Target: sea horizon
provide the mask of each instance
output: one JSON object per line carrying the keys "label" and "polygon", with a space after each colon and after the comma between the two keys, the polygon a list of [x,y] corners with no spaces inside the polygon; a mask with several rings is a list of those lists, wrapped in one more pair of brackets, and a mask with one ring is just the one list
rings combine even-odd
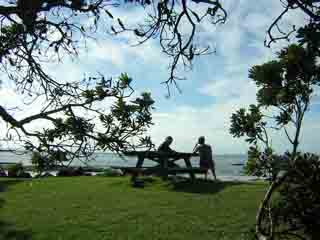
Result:
{"label": "sea horizon", "polygon": [[[136,157],[124,157],[122,158],[118,155],[114,153],[97,152],[92,155],[91,160],[84,161],[80,159],[76,159],[69,165],[74,167],[81,166],[87,166],[95,168],[106,168],[114,166],[131,167],[135,166],[137,161]],[[212,154],[216,164],[216,171],[217,175],[235,176],[239,176],[243,175],[243,165],[247,159],[247,155],[243,154]],[[18,153],[0,151],[0,162],[17,163],[21,163],[25,166],[31,166],[31,152],[25,153],[22,151]],[[197,167],[199,166],[199,157],[192,157],[191,160],[192,166]],[[143,166],[148,167],[155,166],[155,162],[146,159]],[[176,163],[181,166],[185,166],[184,160],[178,160]]]}

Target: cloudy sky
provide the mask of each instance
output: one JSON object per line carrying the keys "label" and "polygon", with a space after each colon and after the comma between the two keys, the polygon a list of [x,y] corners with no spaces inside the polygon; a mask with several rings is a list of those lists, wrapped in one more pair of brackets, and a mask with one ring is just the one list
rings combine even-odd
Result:
{"label": "cloudy sky", "polygon": [[[157,145],[168,135],[173,136],[174,140],[172,147],[179,151],[191,151],[199,135],[205,135],[208,143],[212,144],[216,154],[233,153],[246,153],[247,146],[243,139],[235,139],[229,134],[230,118],[231,114],[241,107],[245,107],[255,102],[256,87],[248,78],[248,70],[251,66],[263,63],[274,58],[274,53],[287,42],[272,45],[272,50],[263,46],[265,31],[275,17],[281,12],[280,0],[259,1],[245,0],[226,0],[222,1],[229,15],[226,24],[217,27],[207,24],[203,25],[198,29],[200,42],[216,47],[218,53],[196,59],[192,70],[184,73],[187,80],[179,82],[182,93],[172,89],[170,98],[166,98],[167,91],[162,82],[168,78],[168,67],[169,59],[162,53],[157,41],[149,41],[145,45],[131,48],[130,44],[134,42],[134,38],[128,34],[114,37],[104,35],[96,42],[89,42],[87,51],[83,52],[78,60],[73,61],[66,60],[63,64],[49,68],[51,74],[61,78],[70,79],[81,79],[84,72],[94,73],[98,71],[108,76],[117,76],[122,72],[126,72],[134,79],[133,86],[137,91],[150,91],[156,101],[155,110],[153,115],[155,124],[150,130],[150,134]],[[304,151],[320,152],[318,146],[320,141],[319,130],[320,108],[318,99],[316,95],[311,110],[306,117],[302,135],[302,147]],[[141,21],[143,16],[138,8],[126,8],[113,9],[112,13],[116,16],[122,16],[123,22]],[[3,85],[0,91],[0,102],[12,106],[18,102],[8,83]],[[300,24],[305,20],[300,12],[294,12],[287,16],[284,24]],[[272,141],[274,147],[279,151],[285,151],[287,144],[284,137],[277,135]]]}

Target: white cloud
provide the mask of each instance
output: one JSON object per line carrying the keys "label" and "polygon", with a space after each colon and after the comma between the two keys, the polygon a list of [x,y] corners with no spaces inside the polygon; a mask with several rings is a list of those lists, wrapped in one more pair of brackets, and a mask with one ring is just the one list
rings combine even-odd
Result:
{"label": "white cloud", "polygon": [[101,41],[91,42],[88,45],[88,52],[84,55],[86,55],[88,61],[94,62],[99,61],[101,62],[106,61],[117,67],[124,69],[128,68],[134,62],[139,63],[144,65],[151,64],[163,64],[167,63],[167,59],[165,55],[161,53],[159,46],[155,42],[151,40],[143,45],[137,46],[129,45],[128,42],[122,40],[118,38],[114,38]]}
{"label": "white cloud", "polygon": [[248,98],[254,103],[255,101],[256,87],[254,83],[248,79],[234,76],[231,75],[230,77],[226,76],[221,76],[221,78],[217,78],[213,79],[199,89],[200,93],[211,96],[215,97],[215,102],[222,103],[231,99],[240,99],[244,95]]}
{"label": "white cloud", "polygon": [[[231,115],[238,109],[255,103],[256,87],[252,81],[248,79],[248,69],[252,66],[273,59],[276,51],[288,43],[283,41],[273,45],[271,50],[263,46],[263,41],[266,36],[266,30],[273,20],[281,10],[279,1],[270,1],[253,5],[250,1],[226,1],[226,8],[229,12],[229,19],[226,24],[216,28],[209,25],[202,26],[201,31],[207,40],[217,42],[218,54],[195,68],[209,68],[208,74],[200,76],[207,79],[201,86],[197,85],[198,92],[204,95],[213,97],[211,101],[204,103],[201,107],[181,106],[170,112],[163,111],[154,115],[156,125],[151,129],[150,133],[158,144],[168,135],[175,137],[174,146],[177,150],[186,151],[191,150],[198,136],[203,135],[207,137],[209,143],[213,145],[216,153],[246,153],[247,145],[243,139],[235,139],[229,134],[230,120]],[[319,142],[319,137],[317,133],[319,116],[310,112],[304,126],[303,139],[304,144],[301,146],[307,151],[319,151],[314,142]],[[280,133],[273,133],[273,146],[279,151],[284,151],[289,147],[286,138]],[[289,24],[301,24],[304,20],[300,12],[290,13],[284,23]],[[222,66],[221,70],[214,66]]]}

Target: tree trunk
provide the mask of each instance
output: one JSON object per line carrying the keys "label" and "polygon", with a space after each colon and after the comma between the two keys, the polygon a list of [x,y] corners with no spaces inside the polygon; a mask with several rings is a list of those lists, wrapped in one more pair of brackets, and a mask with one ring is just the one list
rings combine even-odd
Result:
{"label": "tree trunk", "polygon": [[273,181],[268,190],[263,200],[260,204],[258,212],[256,216],[256,227],[255,231],[258,239],[261,240],[272,240],[274,236],[273,235],[274,230],[271,224],[269,234],[263,232],[261,225],[263,217],[263,213],[273,193],[285,180],[287,176],[287,173],[285,173],[285,174],[277,179],[278,180]]}

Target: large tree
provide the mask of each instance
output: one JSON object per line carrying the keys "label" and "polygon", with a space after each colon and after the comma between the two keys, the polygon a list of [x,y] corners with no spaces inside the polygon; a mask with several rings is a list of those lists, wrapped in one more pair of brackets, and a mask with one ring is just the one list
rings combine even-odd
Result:
{"label": "large tree", "polygon": [[[255,234],[258,239],[265,240],[295,237],[299,239],[319,239],[320,234],[318,230],[320,225],[319,218],[320,211],[318,205],[320,194],[318,188],[313,187],[319,185],[320,174],[319,169],[320,164],[319,157],[312,154],[301,154],[298,149],[303,120],[305,113],[309,108],[313,86],[318,85],[320,77],[319,73],[320,39],[320,4],[318,0],[283,0],[283,11],[273,22],[268,29],[265,45],[269,47],[277,41],[284,39],[289,40],[289,36],[295,32],[300,46],[294,45],[279,53],[279,59],[251,69],[250,74],[259,88],[257,96],[258,106],[252,106],[248,112],[243,109],[232,116],[231,132],[235,137],[248,136],[247,141],[252,144],[249,152],[249,157],[246,168],[246,172],[257,175],[269,175],[271,182],[270,186],[263,199],[257,213]],[[267,125],[271,121],[265,119],[260,107],[277,108],[275,117],[276,129],[281,130],[287,136],[288,142],[292,147],[288,152],[278,155],[273,152],[268,138]],[[293,26],[292,31],[286,32],[280,28],[280,22],[290,10],[302,9],[309,21],[306,26]],[[280,199],[274,204],[272,200],[278,189]],[[291,123],[291,131],[286,130]],[[257,142],[262,143],[259,148]]]}
{"label": "large tree", "polygon": [[[106,0],[19,0],[15,1],[1,1],[0,6],[0,63],[3,72],[2,76],[8,76],[2,80],[14,82],[18,94],[28,97],[30,106],[38,99],[45,99],[42,109],[37,113],[17,120],[14,114],[16,109],[10,109],[0,103],[0,115],[8,127],[7,139],[24,141],[27,148],[56,153],[58,151],[68,152],[73,157],[85,156],[91,153],[96,149],[109,150],[120,152],[131,147],[137,146],[137,142],[130,139],[142,136],[146,129],[151,123],[151,110],[153,102],[150,94],[145,93],[136,99],[132,99],[131,78],[125,74],[121,75],[117,81],[101,75],[88,77],[82,80],[75,78],[72,82],[54,78],[44,67],[49,64],[63,62],[66,57],[76,57],[87,40],[95,37],[105,30],[107,20],[117,23],[108,29],[110,33],[117,34],[128,31],[136,35],[138,42],[141,44],[151,38],[158,37],[163,51],[172,59],[169,76],[165,83],[169,84],[180,78],[177,74],[176,69],[181,64],[186,67],[190,67],[195,56],[208,53],[210,49],[206,46],[202,47],[194,40],[197,26],[206,20],[214,24],[223,23],[226,19],[226,13],[218,1],[197,0],[193,1],[126,1],[122,2]],[[133,7],[144,6],[147,20],[130,29],[120,18],[115,19],[110,8],[119,7],[125,4],[129,4]],[[27,128],[40,120],[48,122],[47,127],[43,129]],[[204,13],[191,9],[196,4],[203,5]],[[114,101],[112,108],[102,108],[105,101]],[[148,142],[144,137],[142,142],[145,146]],[[189,24],[189,32],[183,29]]]}
{"label": "large tree", "polygon": [[[274,61],[252,69],[250,74],[260,88],[258,95],[259,108],[251,107],[251,111],[247,113],[243,110],[232,116],[232,123],[231,132],[237,137],[244,135],[248,136],[248,141],[254,145],[250,150],[246,169],[248,173],[259,175],[268,174],[271,178],[271,184],[258,210],[255,233],[258,239],[263,240],[296,238],[301,239],[319,239],[320,235],[319,209],[320,193],[318,188],[320,176],[319,168],[320,164],[319,157],[312,154],[302,154],[298,151],[299,141],[304,115],[309,108],[313,86],[318,85],[320,77],[319,72],[320,40],[320,0],[280,0],[284,10],[272,23],[267,31],[266,46],[271,47],[273,43],[284,39],[288,40],[291,35],[296,32],[300,47],[290,47],[297,50],[286,56],[285,51],[279,54],[280,59],[286,57],[281,61]],[[260,106],[271,107],[278,107],[276,118],[277,129],[283,130],[292,147],[290,151],[280,155],[275,154],[270,147],[266,126],[269,121],[265,121],[260,110]],[[304,26],[292,26],[292,30],[287,32],[280,28],[281,22],[288,12],[297,9],[302,10],[309,22]],[[290,135],[286,128],[291,122],[294,135]],[[257,148],[257,141],[262,142],[265,147],[262,151]],[[272,201],[277,190],[279,194],[276,203]],[[291,82],[288,90],[283,91],[285,86]],[[247,123],[247,129],[243,128],[243,123]],[[288,47],[287,53],[291,52]]]}

